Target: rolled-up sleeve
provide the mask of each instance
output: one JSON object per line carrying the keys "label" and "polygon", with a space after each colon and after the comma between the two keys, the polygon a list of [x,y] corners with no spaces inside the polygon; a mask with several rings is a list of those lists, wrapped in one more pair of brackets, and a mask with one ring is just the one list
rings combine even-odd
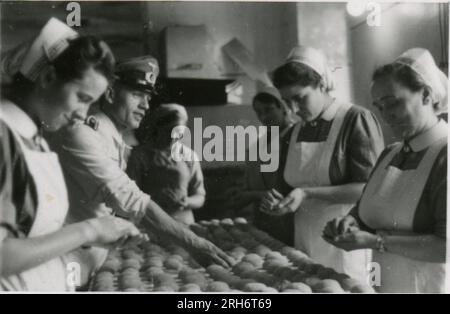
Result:
{"label": "rolled-up sleeve", "polygon": [[[80,126],[68,129],[64,135],[64,140],[59,152],[62,165],[65,173],[83,192],[85,200],[88,204],[104,203],[118,214],[127,217],[136,221],[142,218],[148,205],[150,200],[150,196],[142,192],[135,183],[120,167],[119,162],[110,158],[105,148],[105,144],[101,136],[94,130],[86,126]],[[94,210],[96,206],[88,206]]]}
{"label": "rolled-up sleeve", "polygon": [[192,170],[192,175],[189,184],[189,196],[194,195],[206,195],[206,193],[204,185],[204,180],[202,171],[200,163],[197,158],[193,161]]}

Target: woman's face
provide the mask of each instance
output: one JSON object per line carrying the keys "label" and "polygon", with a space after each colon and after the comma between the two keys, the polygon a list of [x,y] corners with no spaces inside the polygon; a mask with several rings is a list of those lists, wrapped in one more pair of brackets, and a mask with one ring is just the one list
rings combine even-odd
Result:
{"label": "woman's face", "polygon": [[91,104],[97,100],[106,90],[108,83],[107,79],[101,74],[92,68],[88,68],[82,78],[76,79],[66,82],[62,82],[56,78],[51,81],[43,90],[45,100],[43,109],[39,115],[47,131],[55,131],[76,120],[86,120],[87,112]]}
{"label": "woman's face", "polygon": [[273,102],[269,103],[261,102],[256,100],[253,106],[256,114],[260,122],[265,126],[277,126],[281,127],[285,124],[286,118],[286,114],[284,110],[283,110],[281,106]]}
{"label": "woman's face", "polygon": [[311,121],[317,118],[322,112],[324,108],[325,104],[323,94],[319,86],[315,88],[311,86],[302,86],[298,84],[293,84],[279,89],[283,99],[285,100],[289,107],[297,109],[297,114],[305,121]]}
{"label": "woman's face", "polygon": [[374,105],[379,111],[383,119],[392,129],[397,136],[404,138],[410,137],[420,131],[429,117],[433,116],[434,114],[431,102],[428,104],[425,103],[423,97],[423,91],[414,92],[397,81],[390,77],[383,77],[374,82],[371,91]]}

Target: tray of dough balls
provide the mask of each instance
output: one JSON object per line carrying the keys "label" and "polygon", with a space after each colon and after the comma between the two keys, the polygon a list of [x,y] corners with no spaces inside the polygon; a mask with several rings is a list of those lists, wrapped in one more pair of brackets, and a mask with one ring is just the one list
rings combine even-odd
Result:
{"label": "tray of dough balls", "polygon": [[295,293],[369,293],[374,291],[371,287],[332,269],[316,263],[301,251],[285,245],[249,223],[243,218],[201,221],[189,226],[194,233],[209,240],[233,257],[236,262],[234,266],[228,269],[218,265],[210,265],[204,268],[183,248],[161,238],[151,236],[151,241],[137,246],[129,246],[110,251],[108,257],[91,282],[91,291],[158,292],[220,292]]}

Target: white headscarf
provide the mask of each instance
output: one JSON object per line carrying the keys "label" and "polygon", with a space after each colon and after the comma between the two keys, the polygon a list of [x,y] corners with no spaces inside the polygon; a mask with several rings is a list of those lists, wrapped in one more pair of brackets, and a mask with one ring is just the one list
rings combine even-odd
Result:
{"label": "white headscarf", "polygon": [[323,52],[317,49],[312,47],[302,46],[295,46],[291,51],[286,59],[286,63],[294,62],[302,64],[308,66],[320,75],[324,83],[326,90],[330,91],[335,89],[335,85],[331,70],[328,64],[327,59]]}
{"label": "white headscarf", "polygon": [[448,78],[437,66],[430,52],[423,48],[413,48],[408,50],[398,57],[394,62],[400,64],[407,66],[420,76],[430,89],[431,91],[431,97],[437,114],[447,112],[448,100]]}
{"label": "white headscarf", "polygon": [[19,72],[31,81],[35,81],[39,75],[46,67],[46,66],[62,53],[69,45],[69,39],[78,37],[78,33],[62,22],[55,18],[51,18],[42,29],[39,35],[31,41],[22,44],[6,53],[1,61],[1,73],[11,78]]}

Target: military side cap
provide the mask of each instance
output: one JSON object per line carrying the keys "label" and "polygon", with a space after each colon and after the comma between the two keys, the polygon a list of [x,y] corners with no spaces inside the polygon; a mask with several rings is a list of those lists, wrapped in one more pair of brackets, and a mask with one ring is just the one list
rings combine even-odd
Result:
{"label": "military side cap", "polygon": [[118,63],[116,66],[116,75],[119,81],[131,87],[148,92],[153,92],[158,74],[159,76],[159,68],[158,63],[156,59],[150,56],[135,57],[137,58],[128,59]]}

